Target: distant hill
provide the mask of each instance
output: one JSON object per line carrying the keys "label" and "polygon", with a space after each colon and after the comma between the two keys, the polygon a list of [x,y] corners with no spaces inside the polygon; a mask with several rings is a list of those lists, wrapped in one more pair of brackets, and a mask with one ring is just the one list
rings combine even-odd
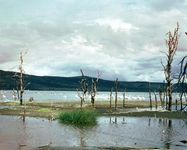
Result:
{"label": "distant hill", "polygon": [[[30,83],[27,87],[26,89],[33,90],[55,90],[74,91],[81,86],[79,86],[80,84],[81,76],[73,77],[61,77],[45,76],[41,76],[29,75],[25,74],[24,77],[26,83]],[[119,84],[119,89],[120,91],[124,91],[125,89],[130,92],[145,92],[149,91],[148,86],[148,82],[140,82],[142,81],[132,82],[120,81]],[[13,77],[15,74],[15,72],[5,71],[0,70],[0,90],[10,90],[15,89],[15,81]],[[112,81],[100,79],[98,85],[98,91],[110,91],[113,86],[114,88],[114,81]],[[163,88],[164,84],[162,83],[150,82],[151,91],[158,91]],[[88,82],[91,83],[92,77],[86,77]],[[175,89],[177,90],[181,89],[177,86],[175,86]]]}

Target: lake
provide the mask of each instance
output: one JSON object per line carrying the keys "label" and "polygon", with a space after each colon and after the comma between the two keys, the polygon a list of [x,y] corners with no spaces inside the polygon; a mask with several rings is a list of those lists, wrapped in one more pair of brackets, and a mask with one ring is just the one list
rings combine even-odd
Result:
{"label": "lake", "polygon": [[[26,90],[24,94],[24,99],[28,100],[31,97],[33,97],[35,101],[40,102],[52,102],[71,101],[79,101],[80,99],[76,91],[32,91]],[[139,101],[149,101],[149,93],[147,92],[126,92],[125,96],[126,100]],[[14,99],[14,95],[13,91],[0,91],[0,100],[3,101],[13,101]],[[110,92],[97,92],[96,99],[98,101],[105,101],[109,100],[109,98]],[[123,100],[123,92],[119,92],[118,95],[118,100]],[[174,99],[175,99],[179,96],[178,95],[176,92],[174,95]],[[86,99],[90,100],[90,95],[87,95]],[[154,95],[152,92],[152,98],[154,101]],[[158,100],[159,98],[158,93],[156,93]],[[113,93],[113,99],[114,97],[114,91]]]}
{"label": "lake", "polygon": [[174,149],[187,150],[187,144],[182,141],[187,141],[187,120],[180,120],[174,119],[170,120],[158,118],[152,118],[142,117],[138,118],[134,117],[98,117],[98,123],[96,126],[87,128],[79,128],[62,124],[57,121],[53,121],[51,122],[46,119],[38,118],[26,117],[26,121],[24,124],[19,117],[7,116],[0,116],[1,123],[0,126],[0,146],[2,150],[33,149],[37,148],[40,149],[45,148],[50,145],[50,146],[60,150],[63,149],[93,149],[108,148],[117,147],[122,148],[126,147],[137,148],[145,148]]}

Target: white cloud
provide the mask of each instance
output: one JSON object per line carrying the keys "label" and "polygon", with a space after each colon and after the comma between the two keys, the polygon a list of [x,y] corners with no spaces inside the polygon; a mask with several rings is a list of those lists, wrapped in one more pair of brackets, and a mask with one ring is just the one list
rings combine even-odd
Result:
{"label": "white cloud", "polygon": [[102,18],[104,19],[97,19],[96,18],[95,23],[101,26],[107,27],[111,28],[114,32],[130,32],[132,30],[138,30],[139,28],[132,25],[132,24],[125,22],[120,19],[108,19]]}
{"label": "white cloud", "polygon": [[[0,69],[13,70],[18,67],[19,50],[27,48],[29,51],[25,58],[25,71],[30,74],[45,75],[54,75],[65,76],[80,75],[79,68],[85,69],[87,75],[94,76],[99,69],[103,73],[102,77],[106,79],[113,79],[117,77],[121,80],[141,80],[162,81],[163,77],[160,71],[162,69],[160,61],[164,56],[160,51],[167,50],[165,43],[166,33],[170,30],[172,31],[178,21],[180,25],[180,31],[181,35],[179,45],[180,52],[176,56],[176,63],[182,56],[187,54],[186,36],[183,35],[186,30],[187,18],[187,10],[185,7],[186,0],[164,0],[141,1],[121,0],[99,1],[88,2],[87,0],[83,0],[79,2],[74,0],[69,1],[63,0],[56,0],[52,1],[48,0],[39,2],[35,0],[29,2],[23,1],[18,3],[16,0],[9,2],[2,0],[4,5],[0,5],[0,60]],[[14,1],[14,5],[11,3]],[[11,7],[13,9],[7,9]]]}

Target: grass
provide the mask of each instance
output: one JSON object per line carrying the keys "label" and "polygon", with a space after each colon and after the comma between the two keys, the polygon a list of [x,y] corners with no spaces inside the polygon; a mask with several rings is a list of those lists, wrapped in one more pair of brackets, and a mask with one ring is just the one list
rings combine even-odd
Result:
{"label": "grass", "polygon": [[[88,110],[92,110],[91,112],[95,112],[93,110],[95,109],[99,114],[104,116],[107,115],[122,116],[143,117],[151,117],[181,119],[187,119],[187,112],[174,111],[170,112],[166,111],[137,111],[136,109],[132,110],[130,110],[137,107],[140,108],[148,108],[149,106],[149,102],[147,101],[126,101],[126,105],[124,110],[122,107],[122,101],[119,101],[117,110],[114,109],[114,104],[110,110],[109,106],[109,102],[103,101],[97,101],[96,104],[94,109],[92,108],[91,103],[90,105],[86,105],[83,109],[85,114],[89,115]],[[54,119],[58,119],[59,118],[59,114],[65,114],[68,112],[72,112],[70,113],[76,112],[76,113],[75,117],[79,118],[81,117],[77,117],[80,115],[80,106],[79,102],[59,102],[53,103],[51,106],[51,103],[50,103],[31,102],[33,103],[27,103],[26,106],[26,116],[39,117],[43,117],[48,118],[52,115]],[[0,107],[3,106],[0,109],[0,115],[22,115],[23,113],[23,106],[19,106],[19,102],[11,102],[7,103],[3,102],[0,102]],[[71,124],[84,124],[84,122],[80,123],[70,120]],[[66,124],[66,121],[62,122]],[[85,120],[90,118],[85,117],[87,118]],[[94,120],[93,123],[94,125]]]}
{"label": "grass", "polygon": [[187,119],[187,112],[175,111],[170,111],[172,112],[166,111],[143,111],[139,112],[131,112],[118,114],[119,117],[120,115],[123,116],[139,117],[154,117],[161,118],[176,119]]}
{"label": "grass", "polygon": [[59,117],[58,118],[61,123],[74,125],[77,126],[93,126],[97,124],[97,120],[96,119],[97,115],[96,111],[92,110],[86,110],[84,109],[82,110],[78,109],[80,110],[76,110],[69,112],[64,112],[60,113]]}
{"label": "grass", "polygon": [[41,108],[37,110],[37,112],[46,113],[50,113],[51,110],[48,108]]}

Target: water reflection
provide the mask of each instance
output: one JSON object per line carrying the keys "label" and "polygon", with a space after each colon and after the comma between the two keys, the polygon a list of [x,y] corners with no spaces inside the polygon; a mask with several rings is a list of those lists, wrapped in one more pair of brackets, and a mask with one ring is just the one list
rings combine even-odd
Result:
{"label": "water reflection", "polygon": [[79,131],[80,135],[80,148],[82,149],[86,146],[85,141],[85,139],[84,130],[81,130]]}
{"label": "water reflection", "polygon": [[[148,146],[151,142],[147,137],[150,137],[151,140],[152,138],[152,144],[150,145],[154,145],[153,143],[156,143],[155,146],[152,147],[170,149],[174,147],[181,147],[181,149],[186,149],[187,147],[187,145],[181,144],[180,139],[187,139],[187,130],[186,132],[187,126],[187,121],[185,120],[176,120],[156,118],[137,118],[121,117],[117,117],[113,116],[115,117],[109,117],[109,122],[111,125],[114,124],[118,124],[118,125],[122,124],[126,124],[126,127],[124,128],[128,129],[129,126],[132,125],[132,127],[130,132],[131,133],[124,137],[129,139],[131,138],[135,141],[141,141],[143,140],[145,142],[140,143],[139,142],[135,142],[137,146],[144,145],[143,143],[146,142]],[[141,130],[143,130],[142,135],[145,135],[145,137],[141,137],[141,131],[137,131],[136,128],[138,128]],[[131,134],[136,134],[137,136],[127,136]],[[145,128],[142,128],[143,123],[145,126]],[[159,144],[158,145],[156,142],[161,143]],[[147,125],[146,127],[146,123],[147,121]],[[135,124],[136,122],[136,126],[134,126]],[[133,131],[134,129],[134,133]]]}
{"label": "water reflection", "polygon": [[[111,117],[110,115],[109,119],[109,123],[112,124],[118,124],[118,117],[114,116],[116,117]],[[123,119],[124,121],[124,118]]]}
{"label": "water reflection", "polygon": [[[17,138],[18,142],[17,140],[19,150],[21,150],[28,145],[24,144],[27,143],[27,138],[28,140],[27,136],[28,137],[26,130],[26,125],[25,121],[22,122],[20,122],[20,130],[23,132],[19,132],[20,136],[19,134],[20,139],[18,140]],[[22,119],[21,117],[20,120]]]}
{"label": "water reflection", "polygon": [[149,128],[151,125],[151,118],[149,118],[148,123]]}
{"label": "water reflection", "polygon": [[187,144],[180,142],[181,141],[185,141],[187,138],[187,121],[181,120],[173,120],[154,118],[149,118],[141,117],[143,118],[127,117],[117,117],[113,116],[107,117],[102,117],[98,118],[98,125],[94,127],[90,128],[77,128],[58,123],[58,121],[53,121],[51,122],[45,119],[27,118],[23,124],[22,120],[16,117],[4,116],[0,116],[1,123],[0,126],[0,146],[2,149],[2,142],[4,145],[3,149],[22,149],[32,149],[37,147],[41,149],[53,147],[67,147],[72,148],[83,149],[89,147],[101,147],[105,148],[116,147],[148,148],[185,149],[187,148]]}
{"label": "water reflection", "polygon": [[158,122],[163,125],[163,129],[161,137],[161,142],[162,140],[164,144],[164,148],[170,149],[170,146],[172,142],[173,133],[172,124],[172,120],[162,119]]}

